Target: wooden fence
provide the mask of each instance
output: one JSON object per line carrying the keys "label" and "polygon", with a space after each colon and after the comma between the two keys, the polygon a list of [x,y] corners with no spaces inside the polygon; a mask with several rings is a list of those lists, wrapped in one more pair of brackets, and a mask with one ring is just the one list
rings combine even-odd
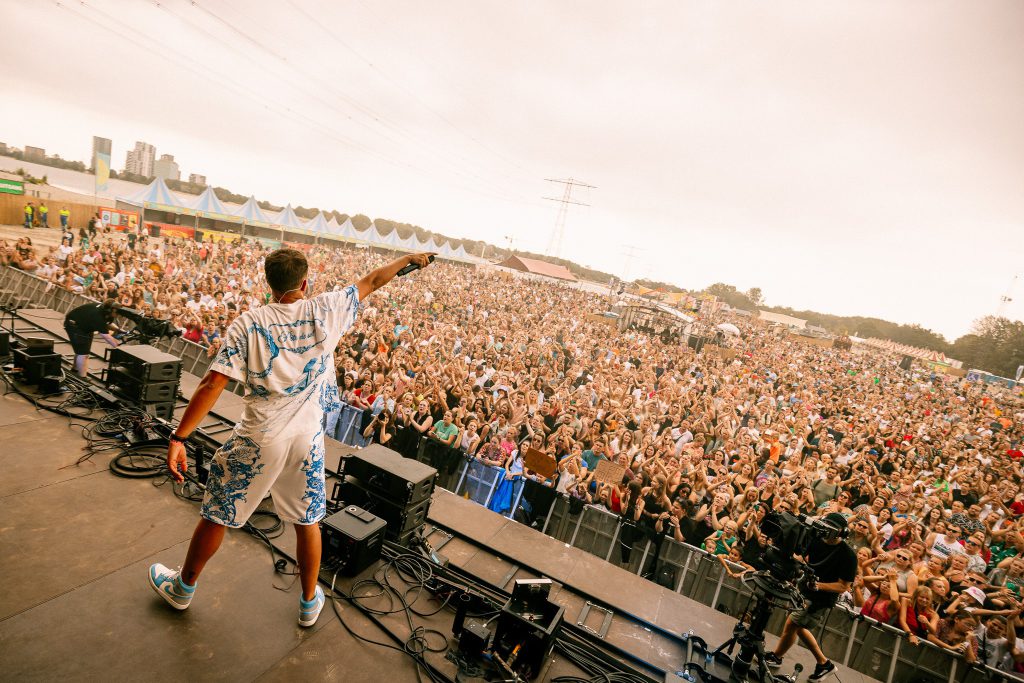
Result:
{"label": "wooden fence", "polygon": [[[87,224],[89,218],[103,208],[93,204],[86,204],[60,200],[44,201],[48,209],[48,222],[51,227],[56,227],[60,225],[59,211],[65,207],[70,211],[69,225],[76,229]],[[31,201],[38,210],[41,199],[26,195],[18,195],[0,194],[0,224],[7,225],[20,225],[24,223],[24,207],[27,202]],[[26,190],[30,191],[31,186],[26,185]]]}

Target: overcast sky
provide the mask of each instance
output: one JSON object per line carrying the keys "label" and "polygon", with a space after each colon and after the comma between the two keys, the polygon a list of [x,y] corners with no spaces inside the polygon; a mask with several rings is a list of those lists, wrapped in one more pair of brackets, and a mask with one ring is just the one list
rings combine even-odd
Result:
{"label": "overcast sky", "polygon": [[[561,255],[629,278],[652,277],[697,290],[717,281],[763,289],[768,303],[923,324],[952,339],[966,332],[974,318],[995,312],[1015,272],[1024,272],[1024,6],[1019,0],[736,2],[415,2],[411,0],[190,2],[0,0],[0,140],[14,146],[35,145],[67,158],[87,160],[93,134],[113,139],[113,168],[123,169],[126,151],[138,139],[176,157],[183,171],[207,174],[211,183],[280,204],[316,206],[417,224],[440,233],[545,252],[558,206],[541,198],[562,193],[543,179],[573,177],[598,187],[577,196],[592,207],[570,209]],[[1023,282],[1008,313],[1024,318]]]}

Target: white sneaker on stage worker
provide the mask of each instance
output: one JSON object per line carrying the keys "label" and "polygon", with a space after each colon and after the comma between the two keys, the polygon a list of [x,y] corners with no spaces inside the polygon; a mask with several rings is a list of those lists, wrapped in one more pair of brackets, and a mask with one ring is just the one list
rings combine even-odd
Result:
{"label": "white sneaker on stage worker", "polygon": [[246,386],[244,411],[229,440],[214,454],[200,518],[180,572],[155,563],[149,569],[149,584],[172,606],[182,611],[189,606],[199,577],[207,561],[217,552],[227,528],[242,527],[269,491],[281,521],[294,524],[301,586],[299,625],[313,626],[326,600],[318,582],[322,541],[317,523],[325,516],[323,412],[339,402],[333,353],[341,336],[352,326],[361,304],[369,294],[391,281],[404,266],[428,266],[433,254],[407,255],[377,269],[343,290],[306,298],[308,262],[302,251],[280,248],[265,258],[265,276],[273,295],[270,304],[243,313],[228,328],[216,358],[194,394],[169,445],[167,460],[173,478],[180,483],[187,466],[185,442],[206,416],[231,378]]}

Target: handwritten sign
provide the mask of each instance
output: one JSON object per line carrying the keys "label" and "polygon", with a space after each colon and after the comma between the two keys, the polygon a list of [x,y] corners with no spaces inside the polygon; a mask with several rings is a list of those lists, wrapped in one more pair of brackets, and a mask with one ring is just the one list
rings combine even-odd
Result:
{"label": "handwritten sign", "polygon": [[557,470],[557,464],[554,458],[542,451],[532,448],[527,448],[524,453],[524,464],[526,468],[535,472],[547,478],[553,478]]}
{"label": "handwritten sign", "polygon": [[599,482],[608,484],[617,485],[621,483],[626,471],[624,466],[616,462],[605,459],[599,462],[595,471],[595,479]]}

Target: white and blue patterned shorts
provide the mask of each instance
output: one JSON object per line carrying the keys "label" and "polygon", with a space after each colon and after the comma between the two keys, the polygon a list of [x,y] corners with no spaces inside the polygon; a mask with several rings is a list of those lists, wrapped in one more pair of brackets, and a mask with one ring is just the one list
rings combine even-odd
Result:
{"label": "white and blue patterned shorts", "polygon": [[303,525],[315,524],[324,517],[326,510],[324,471],[324,438],[321,430],[315,434],[289,438],[278,443],[260,444],[244,436],[234,435],[214,454],[201,513],[204,519],[233,528],[242,527],[269,492],[272,496],[275,509],[282,521]]}

